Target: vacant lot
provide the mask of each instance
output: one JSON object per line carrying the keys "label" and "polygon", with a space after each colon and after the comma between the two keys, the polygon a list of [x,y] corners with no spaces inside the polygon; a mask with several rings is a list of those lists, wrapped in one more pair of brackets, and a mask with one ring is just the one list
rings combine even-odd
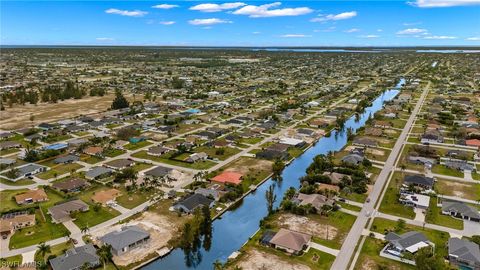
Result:
{"label": "vacant lot", "polygon": [[[87,97],[77,100],[72,99],[70,100],[61,101],[58,103],[44,103],[36,105],[27,104],[23,106],[15,104],[13,108],[8,108],[0,114],[0,125],[4,129],[14,129],[29,126],[43,122],[49,122],[81,115],[86,115],[106,111],[111,105],[113,98],[113,94],[110,94],[103,97]],[[30,122],[30,116],[34,116],[34,122]]]}
{"label": "vacant lot", "polygon": [[439,194],[450,196],[454,196],[467,199],[474,200],[480,200],[480,184],[467,183],[461,182],[438,179],[436,183],[436,188]]}

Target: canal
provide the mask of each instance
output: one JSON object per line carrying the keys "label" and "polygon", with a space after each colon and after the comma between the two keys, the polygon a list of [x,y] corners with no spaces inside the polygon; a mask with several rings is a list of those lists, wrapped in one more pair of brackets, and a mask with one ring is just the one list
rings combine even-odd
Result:
{"label": "canal", "polygon": [[357,117],[354,115],[346,121],[344,130],[338,131],[332,131],[330,137],[323,137],[312,147],[306,151],[287,166],[283,172],[283,181],[277,182],[270,179],[263,183],[258,189],[247,196],[240,202],[238,206],[226,212],[218,219],[213,222],[213,227],[211,248],[207,251],[202,248],[195,258],[187,258],[182,250],[178,248],[173,250],[170,254],[163,258],[156,260],[142,268],[146,270],[160,270],[197,269],[212,269],[214,261],[218,260],[225,262],[230,254],[236,251],[258,230],[260,220],[264,218],[267,214],[267,209],[265,197],[265,192],[270,185],[274,185],[277,198],[276,207],[281,202],[283,195],[288,188],[293,187],[298,188],[299,183],[298,179],[304,175],[306,169],[311,163],[314,157],[320,154],[325,154],[331,151],[339,151],[347,144],[347,128],[352,128],[354,131],[363,126],[370,116],[381,109],[384,103],[391,100],[399,93],[399,89],[404,82],[402,78],[395,88],[384,91],[383,94],[373,101],[371,106],[366,108],[364,113]]}

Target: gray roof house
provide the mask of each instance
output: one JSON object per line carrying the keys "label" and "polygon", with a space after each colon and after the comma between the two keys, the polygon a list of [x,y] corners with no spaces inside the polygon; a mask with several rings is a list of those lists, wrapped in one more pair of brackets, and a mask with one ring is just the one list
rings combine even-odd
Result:
{"label": "gray roof house", "polygon": [[99,166],[91,168],[89,171],[88,170],[85,174],[85,178],[89,179],[90,180],[102,178],[104,176],[109,175],[113,173],[113,170],[111,169]]}
{"label": "gray roof house", "polygon": [[346,163],[347,164],[354,165],[358,165],[362,163],[365,158],[363,156],[356,154],[348,154],[342,158],[342,162]]}
{"label": "gray roof house", "polygon": [[420,187],[426,189],[432,189],[434,184],[434,179],[430,177],[428,177],[421,175],[416,175],[418,174],[414,175],[408,175],[404,177],[404,183],[407,185],[412,185]]}
{"label": "gray roof house", "polygon": [[214,200],[212,200],[200,194],[196,193],[188,196],[173,205],[173,208],[178,211],[188,213],[192,213],[195,209],[199,207],[203,207],[205,205],[212,207],[214,203]]}
{"label": "gray roof house", "polygon": [[480,269],[480,249],[478,245],[472,242],[465,240],[457,238],[450,238],[448,241],[448,256],[450,263],[457,266],[461,269]]}
{"label": "gray roof house", "polygon": [[34,163],[30,163],[16,168],[19,170],[17,171],[16,178],[10,179],[8,180],[14,181],[14,182],[20,179],[34,175],[47,170],[47,167],[43,166]]}
{"label": "gray roof house", "polygon": [[401,257],[401,253],[408,252],[413,254],[421,248],[430,246],[434,247],[435,245],[425,237],[422,233],[414,231],[410,231],[401,235],[391,232],[385,236],[385,240],[389,242],[385,250],[388,254],[395,254],[399,257]]}
{"label": "gray roof house", "polygon": [[78,200],[74,200],[59,204],[49,208],[48,212],[51,216],[54,222],[59,223],[63,223],[63,222],[71,220],[70,214],[77,211],[84,212],[88,211],[89,207],[86,203],[82,201],[77,199]]}
{"label": "gray roof house", "polygon": [[161,166],[158,166],[154,168],[145,172],[145,176],[159,177],[163,177],[170,174],[173,170],[173,169]]}
{"label": "gray roof house", "polygon": [[442,204],[442,214],[448,215],[459,218],[472,221],[479,222],[480,222],[480,215],[479,211],[472,207],[462,202],[448,201],[444,201]]}
{"label": "gray roof house", "polygon": [[79,247],[72,248],[68,250],[64,254],[49,260],[51,266],[53,270],[75,270],[80,269],[86,264],[93,268],[99,266],[100,266],[100,262],[99,257],[96,253],[96,250],[92,244],[88,244],[83,246]]}
{"label": "gray roof house", "polygon": [[145,244],[150,240],[150,235],[148,232],[137,226],[126,226],[121,229],[121,231],[117,231],[111,232],[99,238],[99,239],[103,244],[107,244],[111,246],[112,252],[114,255],[119,256],[135,248]]}
{"label": "gray roof house", "polygon": [[54,163],[57,164],[61,164],[72,163],[80,160],[79,156],[74,155],[70,154],[68,155],[62,156],[55,159],[54,158]]}

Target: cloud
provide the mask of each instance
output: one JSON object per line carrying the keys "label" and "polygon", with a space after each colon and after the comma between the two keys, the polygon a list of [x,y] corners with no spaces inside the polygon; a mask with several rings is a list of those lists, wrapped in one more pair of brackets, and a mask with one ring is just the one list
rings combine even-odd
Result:
{"label": "cloud", "polygon": [[335,31],[336,27],[333,26],[325,29],[316,30],[312,30],[315,32],[331,32]]}
{"label": "cloud", "polygon": [[470,41],[480,41],[480,37],[468,37],[470,38],[466,38],[465,40]]}
{"label": "cloud", "polygon": [[188,23],[192,25],[201,25],[205,26],[219,24],[228,23],[232,23],[232,21],[215,18],[210,18],[206,19],[197,19],[189,20]]}
{"label": "cloud", "polygon": [[108,14],[115,14],[123,16],[137,17],[141,17],[147,14],[148,14],[148,12],[139,10],[131,10],[133,11],[125,10],[121,10],[113,8],[111,8],[104,11]]}
{"label": "cloud", "polygon": [[116,40],[114,38],[104,37],[98,37],[97,36],[96,41],[105,42],[112,41]]}
{"label": "cloud", "polygon": [[166,25],[172,25],[176,23],[175,21],[160,21],[159,24]]}
{"label": "cloud", "polygon": [[426,36],[424,37],[423,38],[423,39],[427,39],[440,40],[444,40],[457,39],[457,37],[453,36]]}
{"label": "cloud", "polygon": [[233,2],[231,3],[216,4],[214,3],[206,3],[197,5],[190,7],[190,10],[194,10],[204,12],[218,12],[224,10],[235,9],[246,5],[245,3],[241,2]]}
{"label": "cloud", "polygon": [[409,28],[397,32],[396,34],[399,35],[413,35],[424,34],[428,32],[426,29],[414,28]]}
{"label": "cloud", "polygon": [[476,5],[480,5],[480,0],[417,0],[413,2],[406,2],[409,4],[416,7],[425,8],[445,7],[462,6]]}
{"label": "cloud", "polygon": [[257,35],[260,34],[262,33],[258,31],[257,31],[251,33]]}
{"label": "cloud", "polygon": [[403,23],[404,26],[410,26],[422,24],[421,22],[406,22],[408,23]]}
{"label": "cloud", "polygon": [[303,38],[312,37],[311,35],[299,34],[284,34],[286,35],[282,35],[279,37],[286,38]]}
{"label": "cloud", "polygon": [[318,15],[321,17],[311,19],[310,21],[312,22],[316,22],[335,21],[349,19],[354,17],[357,16],[357,12],[355,11],[348,11],[350,12],[345,12],[337,14],[322,15]]}
{"label": "cloud", "polygon": [[156,5],[152,6],[152,8],[161,9],[170,9],[179,7],[179,5],[169,4],[158,4],[160,5]]}
{"label": "cloud", "polygon": [[361,30],[357,28],[353,28],[351,29],[346,30],[343,32],[350,33],[358,32]]}
{"label": "cloud", "polygon": [[297,16],[307,14],[313,12],[313,10],[307,7],[287,8],[283,8],[271,9],[281,5],[281,2],[276,2],[257,6],[253,5],[248,5],[241,8],[233,12],[233,14],[240,15],[246,15],[252,18],[270,17],[291,16]]}
{"label": "cloud", "polygon": [[371,35],[362,35],[358,37],[363,38],[367,38],[369,39],[378,38],[381,36],[377,35],[369,34]]}

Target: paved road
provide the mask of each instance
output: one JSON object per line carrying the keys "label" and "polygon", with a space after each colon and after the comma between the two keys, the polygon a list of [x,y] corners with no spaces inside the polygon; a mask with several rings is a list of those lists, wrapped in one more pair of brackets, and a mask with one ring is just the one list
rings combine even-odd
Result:
{"label": "paved road", "polygon": [[365,202],[363,207],[353,226],[350,230],[349,233],[345,239],[341,249],[331,268],[337,270],[347,269],[351,258],[355,250],[355,248],[358,242],[370,216],[373,212],[376,204],[381,194],[390,173],[394,168],[395,162],[402,149],[403,144],[407,137],[411,127],[415,119],[428,92],[429,84],[422,93],[419,100],[416,104],[406,124],[396,142],[384,166],[377,179],[369,196],[370,200],[369,202]]}

